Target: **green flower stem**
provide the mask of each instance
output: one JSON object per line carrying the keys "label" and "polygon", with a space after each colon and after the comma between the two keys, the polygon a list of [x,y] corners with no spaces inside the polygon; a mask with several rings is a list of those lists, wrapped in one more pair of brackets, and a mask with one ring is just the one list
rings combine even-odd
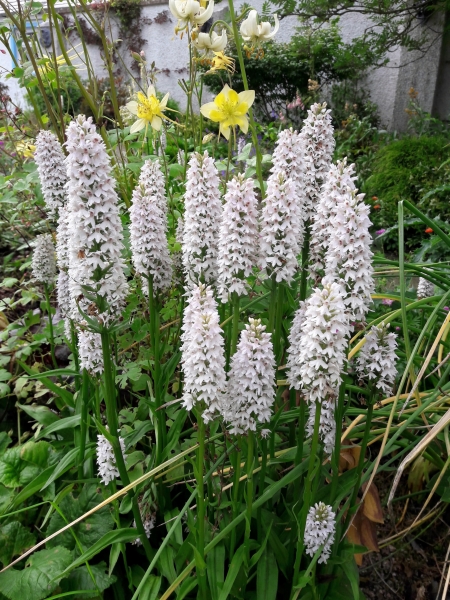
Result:
{"label": "green flower stem", "polygon": [[[84,470],[85,453],[87,432],[88,411],[89,401],[89,375],[86,369],[83,369],[82,378],[82,387],[78,394],[76,408],[76,413],[81,415],[79,442],[78,479],[83,479],[85,475]],[[92,476],[92,474],[87,474],[88,476]]]}
{"label": "green flower stem", "polygon": [[156,408],[156,414],[158,433],[157,456],[157,460],[156,464],[158,464],[166,444],[166,435],[164,411],[157,409],[162,405],[164,397],[161,387],[161,370],[160,339],[159,313],[153,287],[153,277],[150,275],[148,284],[149,304],[150,328],[150,338],[154,356],[154,367],[153,372],[154,388],[154,392]]}
{"label": "green flower stem", "polygon": [[[118,431],[119,427],[117,414],[116,395],[113,366],[111,360],[110,336],[108,331],[105,327],[101,333],[104,368],[104,388],[107,420],[110,433],[112,437],[112,445],[115,457],[116,463],[123,485],[128,486],[130,482],[120,444]],[[144,529],[135,491],[131,489],[128,494],[132,502],[132,510],[136,525],[136,528],[149,562],[152,558],[153,553]]]}
{"label": "green flower stem", "polygon": [[54,351],[55,347],[54,334],[52,317],[50,299],[48,287],[45,283],[44,285],[44,289],[46,301],[46,305],[48,317],[50,337],[50,347],[52,362],[55,369],[59,368],[58,367]]}
{"label": "green flower stem", "polygon": [[370,430],[374,405],[372,398],[368,404],[364,434],[362,439],[359,460],[357,468],[357,477],[350,500],[346,523],[343,530],[346,531],[356,509],[356,504],[358,492],[360,487],[365,460],[365,456]]}
{"label": "green flower stem", "polygon": [[312,484],[314,476],[314,470],[317,460],[319,433],[321,406],[320,402],[316,400],[316,409],[314,431],[311,444],[311,448],[308,467],[308,470],[305,481],[305,486],[303,496],[303,505],[300,513],[299,524],[299,534],[296,557],[294,568],[293,585],[297,584],[297,576],[299,572],[304,548],[304,536],[307,516],[311,503],[311,496]]}
{"label": "green flower stem", "polygon": [[269,307],[269,313],[268,326],[267,330],[270,334],[274,332],[275,320],[276,307],[277,291],[277,284],[274,276],[272,276],[272,281],[271,285],[272,285],[270,294]]}
{"label": "green flower stem", "polygon": [[304,240],[302,251],[302,266],[300,288],[300,300],[303,301],[306,299],[307,285],[308,272],[307,267],[309,255],[310,235],[310,228],[307,224],[305,227]]}
{"label": "green flower stem", "polygon": [[[238,447],[234,453],[234,460],[235,460],[233,477],[232,498],[232,511],[233,521],[239,513],[239,493],[241,470],[241,454],[240,443],[238,443]],[[231,533],[230,548],[230,556],[233,556],[235,550],[236,542],[236,529],[233,529]]]}
{"label": "green flower stem", "polygon": [[[258,496],[260,496],[264,493],[265,485],[265,480],[267,468],[267,442],[265,438],[261,438],[261,469],[259,474],[258,485]],[[265,533],[263,529],[262,518],[262,507],[257,508],[257,523],[258,541],[262,543]]]}
{"label": "green flower stem", "polygon": [[230,357],[234,355],[236,351],[239,331],[239,321],[240,309],[239,311],[240,298],[237,293],[233,292],[232,297],[232,302],[233,312],[231,340]]}
{"label": "green flower stem", "polygon": [[246,494],[246,513],[245,536],[246,558],[247,564],[249,564],[250,556],[250,543],[251,525],[253,502],[254,487],[253,482],[254,456],[254,432],[250,430],[248,431],[247,446],[247,465],[246,463],[247,471]]}
{"label": "green flower stem", "polygon": [[198,434],[198,443],[196,472],[197,488],[197,549],[201,563],[197,565],[197,573],[199,588],[199,600],[208,600],[208,595],[205,561],[205,516],[206,510],[204,494],[204,479],[203,472],[204,468],[205,446],[205,424],[203,420],[202,412],[200,409],[197,416]]}
{"label": "green flower stem", "polygon": [[283,311],[284,301],[284,285],[281,281],[277,287],[277,291],[275,305],[276,303],[275,328],[273,338],[274,353],[276,360],[277,364],[281,364],[280,363],[282,355],[282,351],[283,345],[281,340],[282,334]]}
{"label": "green flower stem", "polygon": [[[233,30],[233,34],[239,61],[244,88],[247,92],[249,90],[248,81],[247,79],[245,65],[242,52],[241,42],[241,38],[238,30],[236,16],[234,8],[233,0],[228,0],[231,22]],[[262,160],[261,151],[259,146],[252,107],[250,107],[248,111],[253,144],[256,152],[256,168],[258,180],[260,185],[261,194],[262,200],[265,195],[265,191],[262,173]]]}
{"label": "green flower stem", "polygon": [[80,371],[78,351],[77,343],[77,339],[75,326],[73,320],[70,320],[71,342],[71,348],[74,360],[75,370],[77,373]]}
{"label": "green flower stem", "polygon": [[[336,422],[335,445],[334,451],[331,460],[333,475],[331,486],[331,502],[332,504],[336,495],[339,477],[339,461],[341,445],[342,425],[344,414],[344,406],[346,389],[346,381],[341,381],[335,414]],[[346,369],[344,375],[345,377]]]}

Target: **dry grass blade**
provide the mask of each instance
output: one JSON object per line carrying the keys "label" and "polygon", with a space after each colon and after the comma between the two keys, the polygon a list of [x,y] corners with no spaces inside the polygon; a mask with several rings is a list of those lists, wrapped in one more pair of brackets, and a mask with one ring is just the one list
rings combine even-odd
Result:
{"label": "dry grass blade", "polygon": [[423,452],[429,443],[444,429],[446,425],[450,423],[450,408],[433,427],[421,440],[419,444],[405,457],[399,466],[390,492],[387,505],[390,506],[401,477],[407,465],[422,452]]}
{"label": "dry grass blade", "polygon": [[1,573],[7,570],[31,554],[36,550],[65,531],[66,531],[86,518],[125,494],[132,489],[145,481],[186,455],[191,453],[198,448],[198,443],[192,447],[182,452],[176,456],[163,463],[137,479],[108,498],[92,509],[88,511],[81,516],[59,530],[38,543],[0,571]]}
{"label": "dry grass blade", "polygon": [[408,404],[409,400],[416,390],[431,360],[436,348],[445,332],[450,321],[450,313],[448,313],[437,335],[416,379],[407,399],[400,413],[400,416]]}

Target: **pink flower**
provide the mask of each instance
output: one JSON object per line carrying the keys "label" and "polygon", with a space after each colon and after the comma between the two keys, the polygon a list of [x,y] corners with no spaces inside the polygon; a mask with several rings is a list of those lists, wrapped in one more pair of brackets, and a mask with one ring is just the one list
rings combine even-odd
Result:
{"label": "pink flower", "polygon": [[375,232],[377,236],[378,235],[383,235],[381,234],[385,233],[386,229],[381,229],[379,230],[378,230]]}
{"label": "pink flower", "polygon": [[382,303],[383,304],[389,306],[391,306],[393,304],[394,300],[389,298],[383,298]]}

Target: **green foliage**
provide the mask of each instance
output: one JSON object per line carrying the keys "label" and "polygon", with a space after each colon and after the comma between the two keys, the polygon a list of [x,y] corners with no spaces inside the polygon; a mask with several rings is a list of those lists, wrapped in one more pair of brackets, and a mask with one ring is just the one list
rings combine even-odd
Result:
{"label": "green foliage", "polygon": [[[65,67],[59,69],[57,78],[53,76],[51,77],[43,75],[42,80],[47,97],[49,100],[55,113],[59,114],[59,104],[58,95],[60,98],[63,112],[73,117],[80,113],[82,102],[82,94],[77,83],[74,79],[71,71]],[[48,111],[45,102],[41,94],[35,94],[34,98],[42,115]],[[59,86],[59,94],[58,91],[58,84]]]}
{"label": "green foliage", "polygon": [[27,561],[27,568],[20,570],[14,569],[10,569],[5,572],[0,574],[0,592],[11,600],[22,600],[25,598],[32,598],[36,600],[41,600],[49,595],[58,585],[61,578],[61,574],[65,567],[67,567],[71,560],[71,554],[67,549],[60,546],[56,546],[48,550],[42,550],[33,554]]}
{"label": "green foliage", "polygon": [[[61,545],[70,550],[74,549],[76,545],[75,537],[83,549],[87,550],[104,535],[113,529],[114,524],[109,507],[105,507],[92,515],[78,524],[70,531],[65,532],[53,540],[49,542],[49,546],[54,546]],[[102,500],[102,496],[101,492],[95,484],[87,484],[83,486],[80,494],[76,495],[72,493],[65,496],[61,501],[59,505],[59,511],[54,513],[50,520],[47,532],[48,535],[58,530],[66,524],[74,520],[92,508],[99,504]]]}
{"label": "green foliage", "polygon": [[[448,200],[449,189],[447,185],[449,174],[449,167],[447,162],[450,158],[450,150],[449,139],[441,136],[428,136],[414,137],[408,136],[402,139],[394,141],[378,150],[372,164],[372,175],[367,179],[363,188],[369,198],[376,197],[375,201],[381,208],[372,214],[372,219],[376,228],[393,226],[397,220],[397,208],[399,200],[409,200],[424,212],[446,220],[450,218],[450,210]],[[419,238],[416,236],[408,241],[412,247],[417,246],[418,241],[424,237],[423,228]]]}
{"label": "green foliage", "polygon": [[[289,109],[287,105],[295,99],[298,91],[305,106],[311,97],[308,88],[308,80],[317,80],[321,85],[350,78],[355,78],[366,63],[366,59],[343,43],[337,24],[333,22],[329,27],[324,28],[300,27],[288,43],[268,42],[262,45],[262,50],[248,51],[244,59],[249,86],[256,94],[255,108],[260,116],[267,121],[273,120],[281,112],[285,112],[288,119],[296,119],[305,114],[305,110],[299,112],[295,109]],[[220,74],[205,75],[205,83],[216,93],[222,89],[224,82]],[[238,91],[243,90],[243,82],[238,69],[231,77],[232,87]],[[231,44],[226,53],[238,61],[235,47]]]}

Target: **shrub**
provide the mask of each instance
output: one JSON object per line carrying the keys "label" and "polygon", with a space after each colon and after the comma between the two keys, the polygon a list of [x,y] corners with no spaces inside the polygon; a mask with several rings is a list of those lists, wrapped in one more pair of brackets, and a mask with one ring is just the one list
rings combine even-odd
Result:
{"label": "shrub", "polygon": [[376,204],[380,206],[379,210],[373,213],[372,218],[375,226],[388,227],[396,224],[398,211],[398,202],[405,199],[415,204],[424,212],[434,217],[439,216],[444,220],[450,219],[449,191],[447,186],[443,185],[448,178],[448,165],[443,164],[450,159],[450,144],[448,138],[441,136],[423,136],[419,137],[408,137],[394,141],[388,145],[380,148],[375,155],[373,163],[373,174],[367,179],[364,188],[368,198],[377,197]]}

